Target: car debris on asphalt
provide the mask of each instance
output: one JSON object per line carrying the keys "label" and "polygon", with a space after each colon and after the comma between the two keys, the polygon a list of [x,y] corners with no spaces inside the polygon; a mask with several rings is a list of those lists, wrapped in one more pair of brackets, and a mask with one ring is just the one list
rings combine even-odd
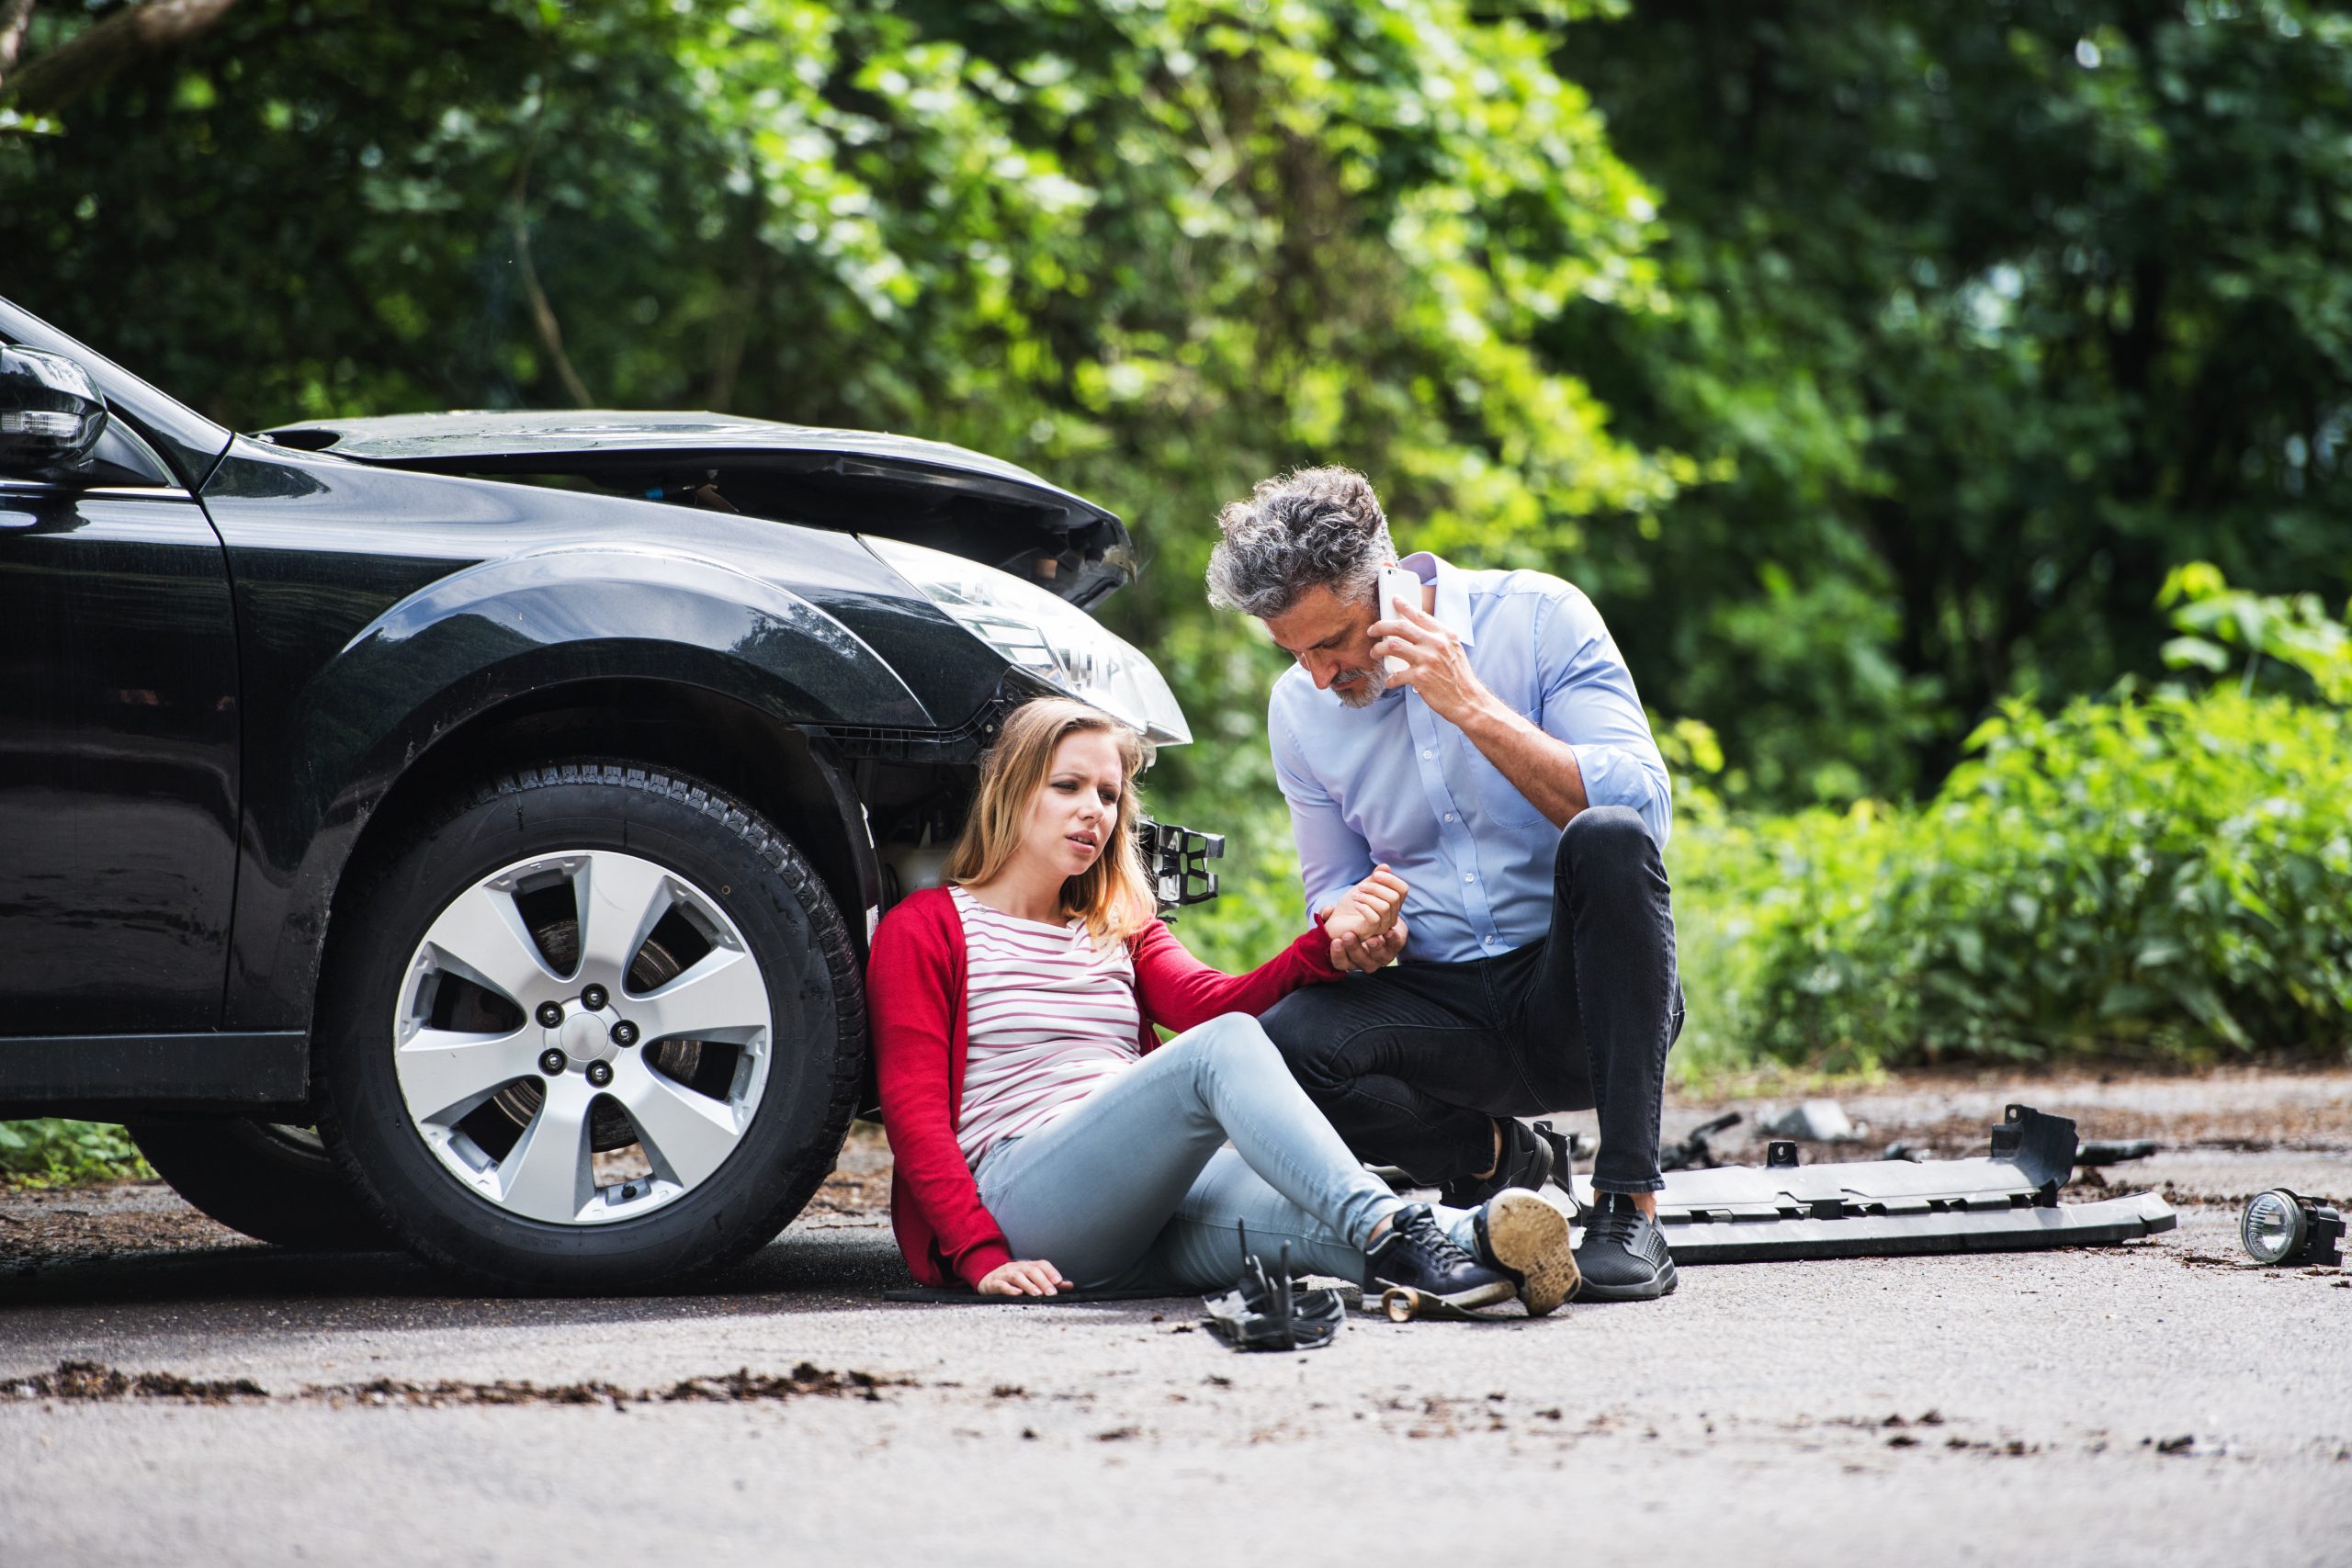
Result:
{"label": "car debris on asphalt", "polygon": [[1348,1305],[1338,1288],[1315,1285],[1292,1274],[1290,1243],[1283,1243],[1275,1267],[1270,1271],[1261,1257],[1247,1252],[1246,1230],[1241,1240],[1245,1250],[1241,1273],[1234,1290],[1204,1300],[1204,1324],[1223,1343],[1238,1351],[1312,1350],[1328,1347],[1344,1323]]}
{"label": "car debris on asphalt", "polygon": [[[1767,1165],[1685,1169],[1669,1174],[1657,1195],[1657,1215],[1679,1263],[1740,1262],[2040,1248],[2120,1242],[2174,1229],[2177,1219],[2169,1204],[2152,1192],[2064,1205],[2057,1195],[2072,1178],[2080,1149],[2074,1121],[2013,1104],[1992,1132],[1988,1155],[1974,1158],[1801,1163],[1794,1141],[1775,1141]],[[1578,1197],[1589,1202],[1589,1179],[1578,1178]]]}

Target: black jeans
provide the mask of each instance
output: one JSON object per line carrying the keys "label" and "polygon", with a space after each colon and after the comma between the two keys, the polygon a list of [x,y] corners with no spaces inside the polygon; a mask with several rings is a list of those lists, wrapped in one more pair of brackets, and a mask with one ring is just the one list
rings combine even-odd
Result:
{"label": "black jeans", "polygon": [[1552,925],[1545,939],[1491,959],[1457,963],[1408,963],[1292,993],[1261,1019],[1301,1084],[1361,1159],[1400,1167],[1422,1184],[1443,1184],[1487,1169],[1494,1156],[1490,1118],[1590,1108],[1598,1110],[1601,1142],[1593,1174],[1597,1190],[1640,1193],[1659,1188],[1658,1133],[1666,1057],[1683,1022],[1669,889],[1657,845],[1632,809],[1604,806],[1577,814],[1563,832],[1555,856]]}

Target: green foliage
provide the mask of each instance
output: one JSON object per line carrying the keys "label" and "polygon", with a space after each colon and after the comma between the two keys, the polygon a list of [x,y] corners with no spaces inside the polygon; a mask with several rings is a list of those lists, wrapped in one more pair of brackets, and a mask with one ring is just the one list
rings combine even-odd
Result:
{"label": "green foliage", "polygon": [[2352,486],[2346,389],[2351,373],[2352,13],[2303,0],[1664,0],[1567,28],[1555,57],[1606,116],[1611,143],[1662,196],[1658,278],[1673,308],[1638,315],[1565,311],[1545,343],[1582,371],[1628,441],[1683,451],[1723,481],[1687,489],[1661,512],[1662,534],[1635,558],[1579,562],[1655,705],[1714,724],[1749,795],[1790,804],[1931,789],[2002,695],[2096,694],[2127,671],[2154,669],[2161,633],[2144,612],[2174,562],[2207,558],[2256,592],[2352,592]]}
{"label": "green foliage", "polygon": [[2164,644],[2163,654],[2169,667],[2221,672],[2231,667],[2233,649],[2244,651],[2244,688],[2252,691],[2267,658],[2301,673],[2323,699],[2340,705],[2352,704],[2352,634],[2344,622],[2330,617],[2318,595],[2263,596],[2232,589],[2220,570],[2200,560],[2176,569],[2168,575],[2157,603],[2173,610],[2172,622],[2181,635]]}
{"label": "green foliage", "polygon": [[124,1179],[153,1179],[154,1175],[120,1125],[49,1118],[0,1122],[0,1185],[41,1187]]}
{"label": "green foliage", "polygon": [[2226,685],[2199,695],[2174,688],[2073,703],[2053,716],[2015,701],[1971,739],[1976,752],[1923,809],[1854,808],[1731,821],[1678,839],[1673,858],[1692,1022],[1685,1069],[1736,1064],[1752,1054],[1836,1069],[1967,1057],[2041,1059],[2073,1053],[2200,1058],[2255,1050],[2336,1053],[2352,1038],[2352,930],[2341,895],[2352,872],[2352,839],[2340,805],[2352,790],[2352,716]]}

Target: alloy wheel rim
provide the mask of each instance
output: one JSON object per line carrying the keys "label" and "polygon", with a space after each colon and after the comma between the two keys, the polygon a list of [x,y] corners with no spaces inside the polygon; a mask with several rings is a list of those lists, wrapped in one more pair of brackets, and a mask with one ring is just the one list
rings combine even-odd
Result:
{"label": "alloy wheel rim", "polygon": [[[741,1145],[768,1085],[774,1025],[764,976],[740,931],[711,895],[680,874],[635,854],[599,849],[536,856],[496,870],[447,902],[430,924],[405,968],[393,1021],[394,1071],[412,1125],[442,1166],[484,1201],[522,1218],[557,1224],[596,1224],[637,1217],[673,1202],[711,1179]],[[634,1137],[637,1171],[598,1170],[616,1138]]]}

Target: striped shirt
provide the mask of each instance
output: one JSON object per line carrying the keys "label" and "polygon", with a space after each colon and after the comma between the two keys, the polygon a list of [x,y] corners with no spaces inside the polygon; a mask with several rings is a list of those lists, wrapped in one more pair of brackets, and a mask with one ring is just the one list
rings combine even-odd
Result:
{"label": "striped shirt", "polygon": [[951,887],[967,940],[967,1058],[957,1136],[960,1149],[973,1167],[1000,1138],[1037,1131],[1060,1117],[1114,1076],[1139,1062],[1140,1017],[1135,998],[1133,960],[1125,942],[1099,950],[1079,918],[1059,926],[1017,919],[985,906],[958,886]]}

